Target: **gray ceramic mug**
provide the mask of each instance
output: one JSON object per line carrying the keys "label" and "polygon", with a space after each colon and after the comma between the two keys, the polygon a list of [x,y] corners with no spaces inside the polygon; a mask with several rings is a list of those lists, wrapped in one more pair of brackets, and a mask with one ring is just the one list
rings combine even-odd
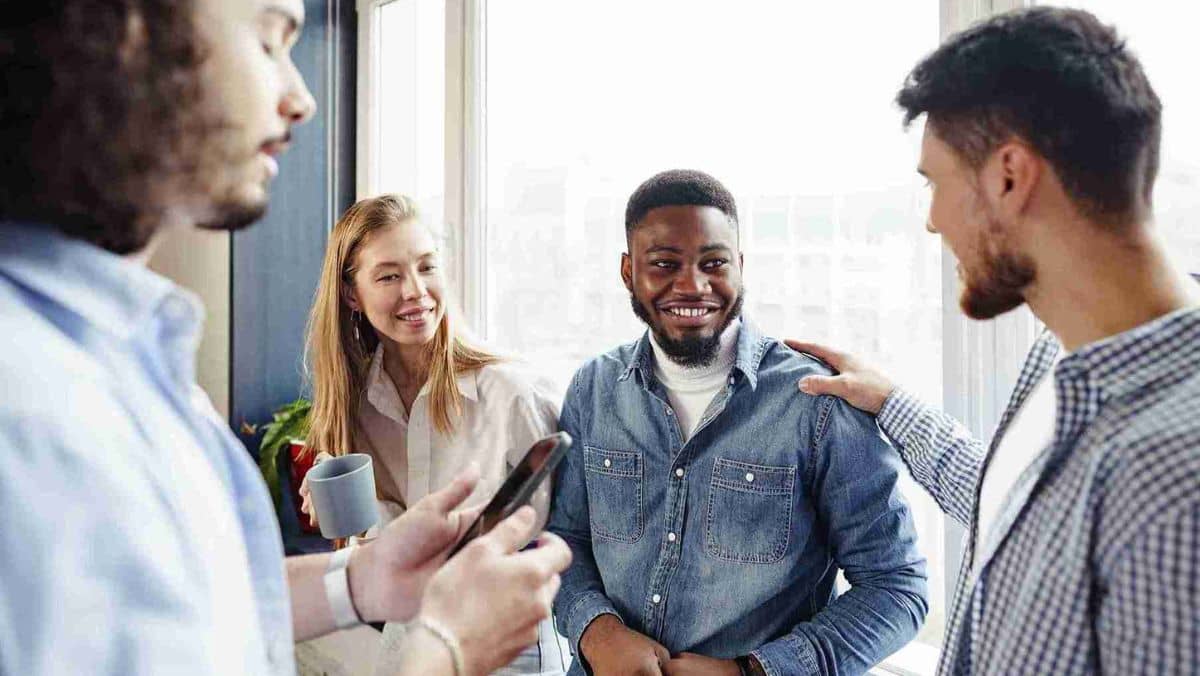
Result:
{"label": "gray ceramic mug", "polygon": [[379,517],[371,457],[365,454],[349,454],[324,461],[312,468],[307,476],[311,498],[322,536],[328,539],[343,538],[362,533],[377,524]]}

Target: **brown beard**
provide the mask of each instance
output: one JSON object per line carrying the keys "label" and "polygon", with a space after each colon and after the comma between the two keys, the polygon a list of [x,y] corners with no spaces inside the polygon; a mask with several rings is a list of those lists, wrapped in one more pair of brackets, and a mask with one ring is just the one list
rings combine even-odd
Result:
{"label": "brown beard", "polygon": [[988,216],[988,227],[986,233],[981,233],[978,249],[980,253],[983,273],[975,276],[964,267],[964,287],[960,296],[960,307],[968,317],[979,320],[991,319],[1025,304],[1024,289],[1037,277],[1032,259],[1027,255],[999,249],[1003,244],[998,226],[993,218]]}

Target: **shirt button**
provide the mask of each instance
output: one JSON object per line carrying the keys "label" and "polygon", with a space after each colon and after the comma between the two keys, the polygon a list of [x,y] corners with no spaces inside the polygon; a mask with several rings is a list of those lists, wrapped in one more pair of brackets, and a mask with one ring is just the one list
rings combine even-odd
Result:
{"label": "shirt button", "polygon": [[683,468],[677,468],[675,471],[675,476],[679,478],[683,477],[685,472]]}
{"label": "shirt button", "polygon": [[755,478],[754,474],[750,472],[748,472],[745,476],[745,480],[748,482],[753,482]]}
{"label": "shirt button", "polygon": [[654,594],[651,599],[652,603],[656,604],[660,603],[662,597],[658,594]]}
{"label": "shirt button", "polygon": [[673,415],[673,411],[668,407],[666,407],[665,410],[666,415],[670,416]]}
{"label": "shirt button", "polygon": [[604,466],[607,468],[611,467],[612,464],[610,459],[605,459],[603,462]]}
{"label": "shirt button", "polygon": [[730,385],[736,384],[735,383],[735,378],[732,376],[731,376],[728,381]]}
{"label": "shirt button", "polygon": [[668,534],[667,538],[669,542],[674,542],[676,539],[676,534],[672,532]]}

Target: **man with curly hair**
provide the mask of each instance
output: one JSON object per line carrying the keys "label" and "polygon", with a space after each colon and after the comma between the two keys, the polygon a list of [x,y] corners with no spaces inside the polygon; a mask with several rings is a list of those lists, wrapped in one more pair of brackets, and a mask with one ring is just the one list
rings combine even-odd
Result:
{"label": "man with curly hair", "polygon": [[[193,296],[144,267],[157,241],[183,228],[238,229],[261,218],[292,128],[312,117],[316,105],[289,55],[305,20],[302,0],[49,0],[5,4],[0,16],[0,247],[0,389],[0,674],[293,674],[292,642],[364,621],[411,620],[409,673],[483,673],[506,663],[535,639],[570,553],[561,541],[546,535],[535,551],[516,553],[534,523],[531,510],[521,511],[444,563],[465,522],[454,508],[472,491],[478,475],[469,471],[392,522],[374,542],[341,553],[284,559],[278,523],[257,467],[195,384],[194,363],[202,310]],[[497,611],[508,619],[500,628],[491,619]],[[457,602],[463,593],[474,595],[470,607]]]}

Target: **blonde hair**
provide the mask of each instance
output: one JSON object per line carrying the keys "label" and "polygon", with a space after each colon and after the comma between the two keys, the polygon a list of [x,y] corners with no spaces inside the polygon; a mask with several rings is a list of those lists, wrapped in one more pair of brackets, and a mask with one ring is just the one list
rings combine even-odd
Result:
{"label": "blonde hair", "polygon": [[[371,359],[379,343],[379,337],[366,317],[353,312],[344,299],[353,289],[352,274],[358,252],[366,239],[378,230],[418,219],[418,211],[412,199],[401,195],[387,194],[358,201],[343,214],[330,234],[320,278],[307,328],[305,361],[312,388],[313,403],[306,448],[338,455],[355,452],[354,429]],[[459,375],[500,361],[500,357],[469,343],[456,328],[450,308],[443,302],[444,312],[433,338],[426,347],[430,362],[428,374],[429,407],[435,428],[444,435],[453,434],[456,418],[462,414],[462,395],[457,385]]]}

